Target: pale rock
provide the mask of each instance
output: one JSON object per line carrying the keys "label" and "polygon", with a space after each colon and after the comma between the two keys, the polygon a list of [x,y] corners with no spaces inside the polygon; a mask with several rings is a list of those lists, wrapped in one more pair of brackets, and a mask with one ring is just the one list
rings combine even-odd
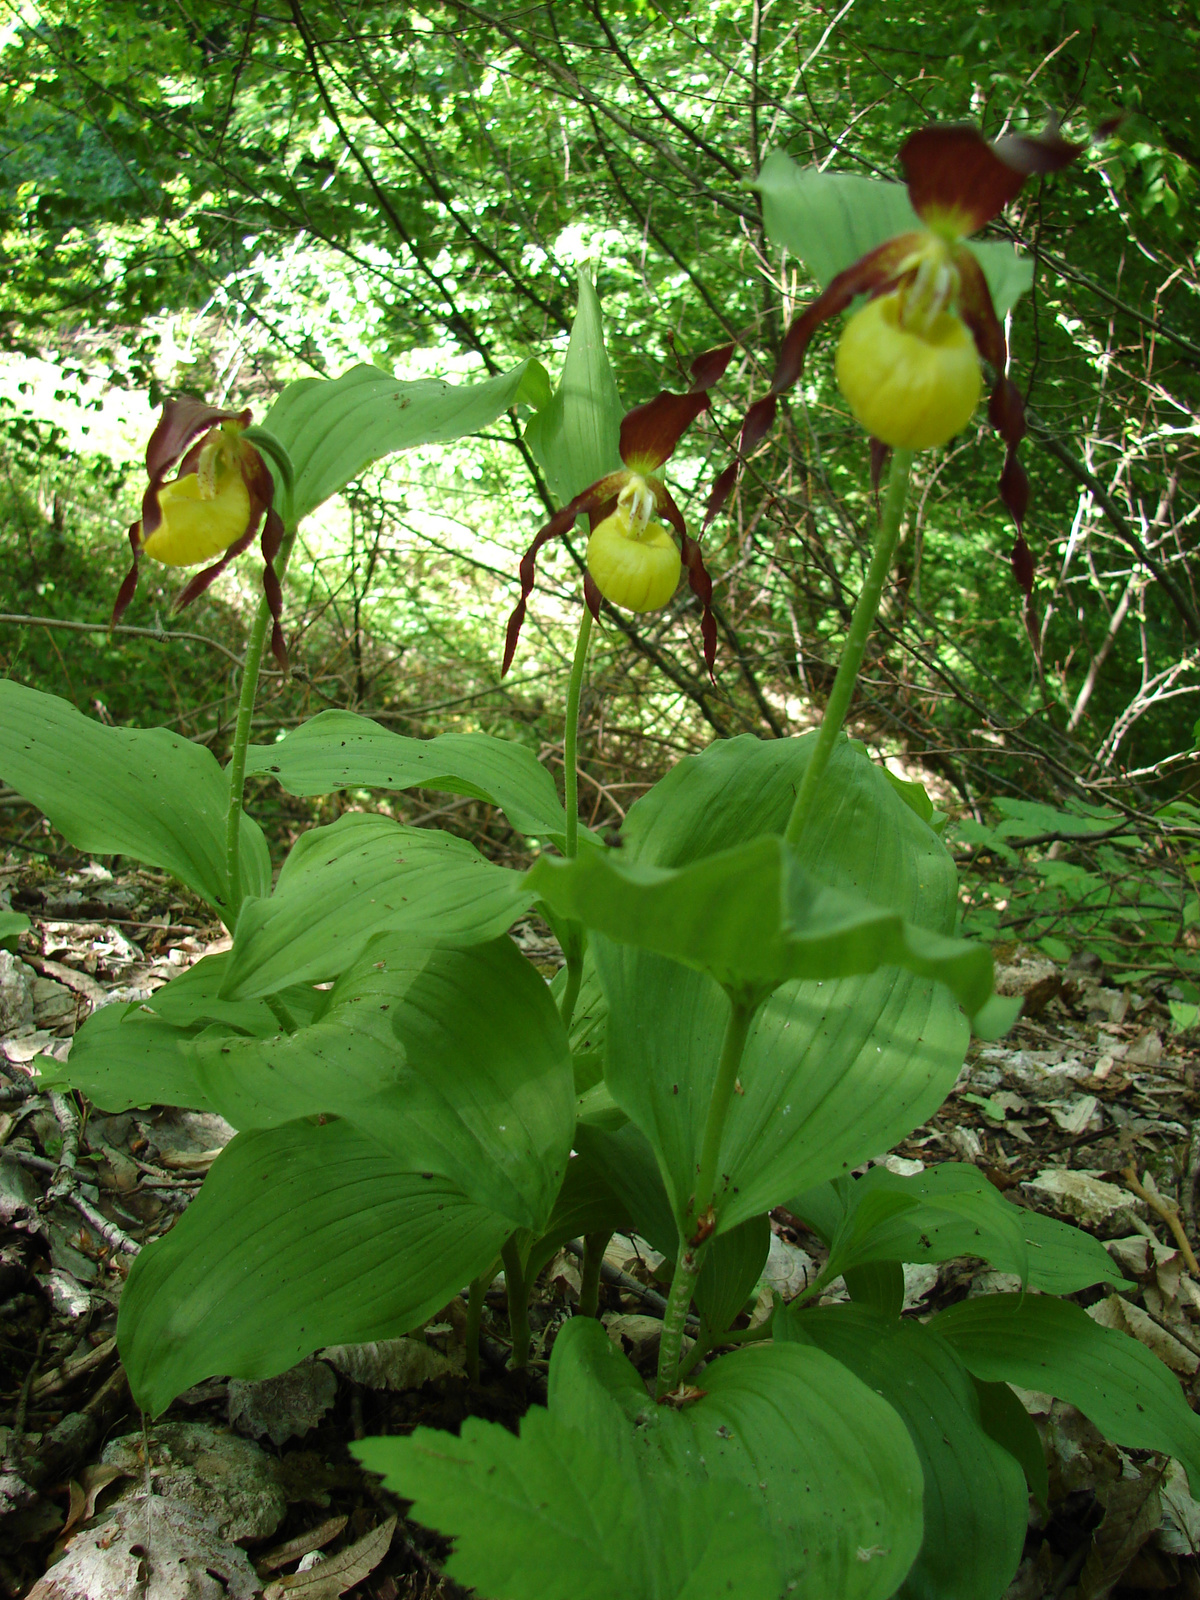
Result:
{"label": "pale rock", "polygon": [[[286,1502],[275,1464],[259,1446],[226,1430],[203,1424],[182,1422],[158,1424],[150,1429],[151,1479],[164,1497],[184,1503],[199,1519],[209,1521],[223,1540],[267,1539],[276,1529],[286,1513]],[[103,1453],[102,1463],[121,1467],[140,1483],[143,1475],[143,1434],[139,1432],[112,1441]]]}
{"label": "pale rock", "polygon": [[1139,1214],[1144,1208],[1127,1190],[1100,1178],[1094,1171],[1045,1168],[1022,1186],[1059,1212],[1072,1217],[1077,1221],[1094,1228],[1128,1226],[1132,1217]]}
{"label": "pale rock", "polygon": [[0,1038],[6,1038],[12,1034],[33,1028],[33,1003],[32,986],[36,976],[32,968],[8,951],[0,948]]}

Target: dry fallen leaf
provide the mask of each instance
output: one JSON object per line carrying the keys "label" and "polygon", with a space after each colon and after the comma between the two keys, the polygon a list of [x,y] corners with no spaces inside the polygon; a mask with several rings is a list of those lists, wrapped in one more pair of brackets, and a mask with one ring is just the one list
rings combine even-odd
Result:
{"label": "dry fallen leaf", "polygon": [[341,1515],[329,1519],[312,1529],[300,1534],[267,1552],[257,1560],[256,1567],[261,1577],[324,1547],[342,1532],[348,1521],[347,1516]]}
{"label": "dry fallen leaf", "polygon": [[397,1521],[395,1516],[346,1549],[322,1561],[310,1570],[277,1580],[265,1588],[263,1600],[336,1600],[347,1590],[369,1575],[388,1553]]}

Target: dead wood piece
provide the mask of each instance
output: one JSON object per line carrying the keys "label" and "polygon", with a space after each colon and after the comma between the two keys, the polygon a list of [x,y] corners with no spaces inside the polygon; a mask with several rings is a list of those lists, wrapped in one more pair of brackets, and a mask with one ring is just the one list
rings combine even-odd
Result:
{"label": "dead wood piece", "polygon": [[1160,1196],[1149,1191],[1139,1180],[1133,1167],[1129,1166],[1123,1169],[1123,1176],[1128,1188],[1139,1198],[1146,1202],[1162,1219],[1170,1229],[1183,1256],[1188,1271],[1194,1277],[1200,1277],[1200,1267],[1182,1224],[1177,1206],[1167,1202]]}
{"label": "dead wood piece", "polygon": [[48,959],[31,956],[26,958],[32,967],[44,976],[58,981],[89,1000],[94,1007],[101,1007],[109,1003],[109,996],[104,987],[91,976],[67,965]]}
{"label": "dead wood piece", "polygon": [[60,1393],[80,1378],[105,1365],[116,1351],[116,1338],[110,1338],[87,1352],[63,1362],[59,1366],[35,1379],[30,1393],[34,1399],[41,1399]]}

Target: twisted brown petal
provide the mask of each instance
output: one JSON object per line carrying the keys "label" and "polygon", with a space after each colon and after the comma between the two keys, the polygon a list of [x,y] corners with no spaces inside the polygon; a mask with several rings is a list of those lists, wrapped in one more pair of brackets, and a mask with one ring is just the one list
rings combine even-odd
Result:
{"label": "twisted brown petal", "polygon": [[140,545],[139,538],[141,527],[140,522],[133,522],[128,529],[128,536],[132,552],[131,566],[120,586],[111,617],[110,626],[115,627],[124,613],[132,599],[137,587],[139,572]]}
{"label": "twisted brown petal", "polygon": [[715,684],[715,663],[717,639],[716,621],[711,609],[712,593],[712,579],[705,566],[699,543],[684,532],[681,541],[681,559],[687,571],[690,589],[701,603],[701,630],[704,660],[711,679]]}
{"label": "twisted brown petal", "polygon": [[790,326],[782,344],[768,393],[747,410],[739,439],[735,461],[723,470],[710,491],[703,527],[707,529],[729,498],[740,470],[769,431],[775,418],[777,397],[792,387],[802,375],[807,349],[815,332],[824,322],[845,310],[860,293],[880,294],[894,282],[909,257],[922,246],[922,235],[911,231],[883,242],[833,278],[819,297]]}
{"label": "twisted brown petal", "polygon": [[607,475],[591,485],[558,511],[535,536],[520,563],[521,596],[508,621],[501,672],[502,679],[510,668],[526,613],[527,601],[535,582],[537,553],[550,539],[564,535],[570,531],[579,515],[598,511],[617,495],[629,477],[628,471],[619,471]]}

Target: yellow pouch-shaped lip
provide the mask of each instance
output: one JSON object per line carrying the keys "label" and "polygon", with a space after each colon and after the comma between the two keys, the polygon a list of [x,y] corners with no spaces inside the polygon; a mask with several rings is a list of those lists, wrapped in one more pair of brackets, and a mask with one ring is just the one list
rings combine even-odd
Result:
{"label": "yellow pouch-shaped lip", "polygon": [[141,546],[144,554],[167,565],[178,566],[195,565],[219,556],[246,531],[250,518],[250,500],[248,490],[239,473],[227,472],[213,497],[202,498],[198,476],[193,473],[164,484],[157,492],[162,520]]}
{"label": "yellow pouch-shaped lip", "polygon": [[612,603],[635,612],[659,610],[670,601],[679,583],[681,564],[679,551],[669,531],[660,524],[649,522],[640,536],[633,533],[627,518],[620,509],[599,524],[589,538],[586,557],[588,569],[602,595]]}
{"label": "yellow pouch-shaped lip", "polygon": [[857,312],[848,322],[837,348],[836,370],[838,384],[859,423],[874,437],[895,448],[918,450],[941,445],[967,426],[982,393],[982,370],[972,336],[960,317],[947,311],[937,315],[926,332],[909,331],[899,323],[899,294],[880,295]]}

